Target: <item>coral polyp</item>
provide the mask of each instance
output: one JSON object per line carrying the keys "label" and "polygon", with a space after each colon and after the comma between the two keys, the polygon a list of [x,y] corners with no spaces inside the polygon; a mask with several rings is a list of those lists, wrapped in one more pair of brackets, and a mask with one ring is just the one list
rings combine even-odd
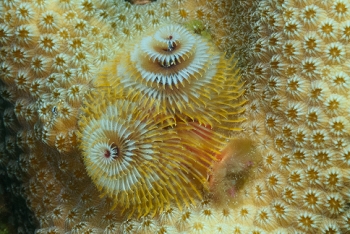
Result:
{"label": "coral polyp", "polygon": [[[129,216],[134,214],[141,216],[148,214],[154,215],[174,203],[180,208],[185,204],[189,205],[195,203],[195,199],[202,198],[202,190],[207,187],[206,180],[211,160],[210,152],[200,149],[194,152],[189,151],[184,145],[191,145],[191,141],[183,142],[175,130],[168,127],[173,121],[170,116],[155,115],[146,107],[130,101],[121,99],[117,94],[107,91],[107,93],[92,94],[87,99],[86,106],[83,110],[84,114],[79,122],[81,147],[83,154],[83,160],[88,174],[98,189],[102,192],[102,196],[106,195],[114,200],[115,207],[125,211]],[[197,153],[203,156],[198,157]]]}

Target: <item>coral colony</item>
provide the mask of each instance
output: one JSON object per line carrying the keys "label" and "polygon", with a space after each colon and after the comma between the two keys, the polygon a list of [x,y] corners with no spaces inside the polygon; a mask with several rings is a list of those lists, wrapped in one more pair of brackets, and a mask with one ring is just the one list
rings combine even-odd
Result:
{"label": "coral colony", "polygon": [[347,233],[350,229],[350,150],[349,100],[350,1],[288,0],[283,1],[263,0],[232,1],[210,0],[100,0],[5,0],[0,2],[0,87],[1,117],[0,170],[2,179],[1,190],[0,229],[4,226],[9,233],[66,234],[95,233],[293,233]]}

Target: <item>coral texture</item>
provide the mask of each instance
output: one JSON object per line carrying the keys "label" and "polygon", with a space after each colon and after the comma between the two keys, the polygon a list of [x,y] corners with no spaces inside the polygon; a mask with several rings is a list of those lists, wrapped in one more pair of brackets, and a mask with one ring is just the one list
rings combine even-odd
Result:
{"label": "coral texture", "polygon": [[[136,5],[120,0],[54,0],[5,0],[0,3],[0,50],[2,122],[1,127],[0,162],[5,198],[14,212],[11,221],[19,233],[118,233],[348,233],[350,229],[349,190],[350,186],[349,109],[347,104],[349,89],[350,4],[347,0],[323,1],[314,0],[256,1],[182,0],[132,1]],[[173,201],[165,188],[158,185],[170,180],[178,190]],[[110,180],[99,181],[100,175],[111,176],[114,185],[109,186]],[[145,192],[148,199],[127,198]],[[202,58],[210,59],[191,66],[190,62]],[[158,68],[156,77],[146,70]],[[113,174],[121,170],[128,179]],[[150,160],[144,166],[139,158]],[[128,192],[116,193],[114,188],[120,189]],[[196,177],[192,183],[186,184],[192,176]],[[246,99],[245,112],[241,109]],[[153,168],[151,175],[144,172]],[[155,167],[156,160],[162,168]],[[235,66],[240,66],[239,75]]]}

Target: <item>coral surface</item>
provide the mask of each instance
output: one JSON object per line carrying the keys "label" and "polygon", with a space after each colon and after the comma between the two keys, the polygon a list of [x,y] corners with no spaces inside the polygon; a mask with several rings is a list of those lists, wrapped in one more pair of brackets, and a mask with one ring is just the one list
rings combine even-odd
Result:
{"label": "coral surface", "polygon": [[217,233],[348,233],[350,229],[350,164],[349,79],[350,3],[346,0],[325,1],[311,0],[258,1],[184,0],[131,1],[115,0],[5,0],[0,3],[0,77],[1,115],[0,172],[6,209],[14,212],[8,217],[9,229],[15,228],[17,233]]}

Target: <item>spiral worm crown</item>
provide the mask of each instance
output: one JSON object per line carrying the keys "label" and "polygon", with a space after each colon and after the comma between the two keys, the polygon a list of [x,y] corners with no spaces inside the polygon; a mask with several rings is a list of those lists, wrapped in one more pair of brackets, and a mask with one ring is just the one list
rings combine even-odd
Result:
{"label": "spiral worm crown", "polygon": [[240,107],[245,103],[241,98],[242,92],[242,84],[239,80],[235,66],[234,60],[227,60],[209,41],[179,25],[167,25],[160,28],[148,36],[144,37],[137,43],[131,46],[129,56],[117,63],[117,76],[125,90],[127,98],[133,101],[140,101],[153,104],[157,112],[164,112],[173,115],[186,122],[195,120],[204,125],[216,126],[220,128],[223,124],[222,119],[233,119],[242,121],[235,116],[244,110]]}
{"label": "spiral worm crown", "polygon": [[198,158],[194,152],[188,152],[185,146],[189,143],[182,142],[175,130],[164,125],[164,119],[154,115],[145,108],[126,100],[118,99],[117,95],[109,93],[102,94],[90,98],[86,104],[85,113],[80,122],[80,132],[81,148],[83,152],[83,157],[87,172],[97,187],[102,193],[114,199],[115,206],[131,215],[136,213],[139,217],[149,213],[153,215],[166,208],[172,203],[176,203],[180,208],[185,204],[194,204],[196,198],[202,198],[201,190],[204,186],[210,162],[207,157]]}

